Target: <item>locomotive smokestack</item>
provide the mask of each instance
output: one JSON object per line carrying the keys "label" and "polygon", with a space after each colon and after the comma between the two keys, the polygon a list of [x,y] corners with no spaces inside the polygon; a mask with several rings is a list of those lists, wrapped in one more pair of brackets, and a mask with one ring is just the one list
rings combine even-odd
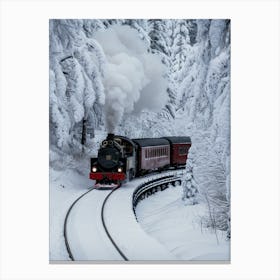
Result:
{"label": "locomotive smokestack", "polygon": [[114,138],[114,134],[112,133],[108,133],[107,138],[107,140],[113,140]]}

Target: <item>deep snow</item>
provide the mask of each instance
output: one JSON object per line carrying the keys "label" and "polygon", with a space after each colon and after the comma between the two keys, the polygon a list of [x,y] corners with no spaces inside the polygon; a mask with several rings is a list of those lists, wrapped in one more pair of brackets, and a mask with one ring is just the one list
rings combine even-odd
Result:
{"label": "deep snow", "polygon": [[226,240],[226,236],[225,232],[217,231],[217,237],[212,230],[208,230],[201,226],[200,222],[202,217],[207,210],[205,204],[188,205],[184,205],[181,200],[182,188],[179,186],[175,187],[170,187],[166,190],[158,193],[142,201],[137,205],[136,214],[139,222],[143,229],[151,236],[161,243],[179,260],[193,260],[230,261],[230,242]]}
{"label": "deep snow", "polygon": [[71,169],[60,171],[50,169],[50,209],[49,213],[50,217],[49,221],[49,259],[54,261],[55,260],[70,260],[66,249],[64,240],[63,231],[63,226],[65,217],[68,210],[71,204],[75,201],[77,197],[81,195],[88,190],[87,187],[93,186],[93,182],[85,176],[78,173],[75,170]]}
{"label": "deep snow", "polygon": [[[132,192],[144,179],[137,179],[124,186],[111,197],[105,209],[106,221],[112,235],[132,260],[229,260],[229,242],[225,241],[225,233],[217,231],[218,243],[214,233],[200,226],[200,218],[206,210],[203,204],[191,206],[184,206],[181,200],[182,190],[181,186],[171,187],[148,198],[138,204],[136,210],[137,218],[139,223],[137,223],[132,209]],[[103,190],[94,190],[78,202],[69,218],[69,225],[70,231],[68,235],[71,249],[77,260],[119,260],[118,256],[110,246],[100,224],[100,211],[101,203],[108,192]],[[50,194],[51,198],[50,205],[50,261],[65,260],[70,260],[65,245],[63,234],[63,225],[67,210],[75,199],[85,192],[93,185],[93,181],[87,179],[87,175],[78,172],[72,169],[65,171],[51,171],[50,182]]]}

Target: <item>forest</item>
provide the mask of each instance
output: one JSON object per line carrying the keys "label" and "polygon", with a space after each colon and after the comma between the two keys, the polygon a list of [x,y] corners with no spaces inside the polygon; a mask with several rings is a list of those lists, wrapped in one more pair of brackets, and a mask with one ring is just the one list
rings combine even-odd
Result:
{"label": "forest", "polygon": [[49,21],[49,80],[50,94],[49,98],[50,126],[50,168],[60,170],[81,166],[81,172],[87,173],[86,165],[79,163],[86,162],[95,153],[102,133],[113,132],[133,138],[185,135],[191,136],[192,143],[186,169],[186,179],[191,173],[192,182],[199,191],[199,199],[208,205],[208,215],[201,218],[201,223],[206,227],[227,231],[227,237],[230,238],[230,46],[230,20],[224,19],[203,20],[191,19],[83,19],[54,19]]}

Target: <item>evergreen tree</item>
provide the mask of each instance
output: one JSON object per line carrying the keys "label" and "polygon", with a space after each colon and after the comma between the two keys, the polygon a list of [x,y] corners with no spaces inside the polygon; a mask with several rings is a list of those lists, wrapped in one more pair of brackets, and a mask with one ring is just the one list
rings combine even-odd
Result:
{"label": "evergreen tree", "polygon": [[[50,136],[51,154],[50,161],[56,160],[58,156],[54,156],[54,152],[66,157],[79,155],[88,147],[87,142],[87,136],[92,137],[94,134],[93,130],[99,125],[98,121],[100,117],[94,109],[97,102],[101,107],[104,102],[104,96],[102,80],[103,68],[105,61],[102,50],[96,41],[88,38],[90,33],[101,28],[100,20],[91,22],[79,20],[51,20],[50,23]],[[63,163],[60,158],[56,164]]]}

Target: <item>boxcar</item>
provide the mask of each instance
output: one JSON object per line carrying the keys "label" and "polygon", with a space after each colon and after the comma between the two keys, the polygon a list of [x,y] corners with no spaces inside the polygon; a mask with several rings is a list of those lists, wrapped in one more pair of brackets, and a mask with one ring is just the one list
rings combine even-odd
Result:
{"label": "boxcar", "polygon": [[180,136],[176,137],[163,137],[163,139],[166,139],[170,144],[170,162],[171,166],[175,166],[184,165],[186,164],[187,157],[189,148],[191,147],[191,141],[190,137],[183,136]]}
{"label": "boxcar", "polygon": [[165,167],[170,165],[170,146],[168,140],[161,138],[146,138],[142,139],[132,139],[134,143],[136,143],[137,147],[138,163],[137,169],[138,173],[142,173],[148,170],[153,170]]}

